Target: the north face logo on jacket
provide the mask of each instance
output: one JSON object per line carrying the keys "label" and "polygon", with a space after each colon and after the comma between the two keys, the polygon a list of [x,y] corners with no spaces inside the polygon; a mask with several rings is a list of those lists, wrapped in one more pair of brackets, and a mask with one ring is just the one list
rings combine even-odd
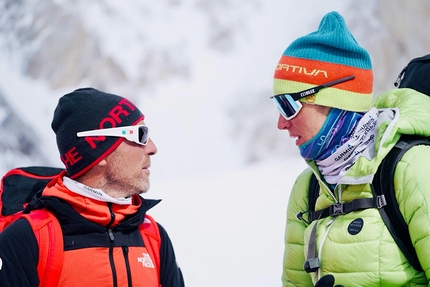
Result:
{"label": "the north face logo on jacket", "polygon": [[151,268],[155,268],[155,267],[151,258],[148,253],[142,253],[143,257],[138,257],[137,260],[142,263],[143,267]]}

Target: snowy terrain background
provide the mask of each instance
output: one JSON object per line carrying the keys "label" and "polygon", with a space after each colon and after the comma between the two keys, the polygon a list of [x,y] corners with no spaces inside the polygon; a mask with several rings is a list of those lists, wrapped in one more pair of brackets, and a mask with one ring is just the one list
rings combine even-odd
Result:
{"label": "snowy terrain background", "polygon": [[277,111],[268,98],[271,94],[272,77],[277,61],[288,44],[298,37],[316,30],[323,15],[330,11],[339,11],[345,18],[357,41],[369,51],[373,59],[375,78],[375,94],[391,88],[398,74],[410,59],[430,52],[430,2],[426,0],[411,1],[389,0],[309,0],[305,1],[279,0],[160,0],[156,1],[72,0],[0,0],[0,174],[15,166],[36,165],[61,165],[50,125],[52,114],[59,97],[78,88],[89,86],[130,98],[141,108],[151,129],[151,136],[158,147],[158,154],[153,157],[151,172],[151,190],[144,196],[164,199],[151,213],[166,227],[172,239],[188,287],[253,287],[280,286],[286,206],[291,186],[295,178],[305,166],[287,132],[277,131]]}

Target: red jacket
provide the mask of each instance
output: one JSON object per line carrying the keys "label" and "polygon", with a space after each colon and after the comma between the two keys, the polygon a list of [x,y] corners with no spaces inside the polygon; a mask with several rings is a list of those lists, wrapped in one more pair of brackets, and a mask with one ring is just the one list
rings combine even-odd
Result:
{"label": "red jacket", "polygon": [[[146,211],[159,202],[155,200],[147,200],[134,195],[132,205],[121,205],[97,201],[77,194],[70,191],[63,185],[62,178],[58,177],[55,181],[51,182],[42,193],[30,203],[30,209],[44,208],[52,212],[58,220],[62,229],[64,244],[64,257],[58,286],[112,286],[183,287],[184,283],[180,269],[177,265],[172,245],[166,231],[158,224],[161,240],[160,250],[159,254],[151,256],[142,238],[139,228],[145,217]],[[3,265],[0,271],[0,286],[27,286],[36,287],[39,283],[37,272],[38,252],[38,245],[29,223],[25,219],[20,219],[0,233],[0,257],[3,261]]]}

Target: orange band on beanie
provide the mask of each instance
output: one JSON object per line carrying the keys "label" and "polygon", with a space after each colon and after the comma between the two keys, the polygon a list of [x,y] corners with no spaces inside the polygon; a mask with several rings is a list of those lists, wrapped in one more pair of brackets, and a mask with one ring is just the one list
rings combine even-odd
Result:
{"label": "orange band on beanie", "polygon": [[276,68],[274,76],[275,79],[295,81],[314,85],[316,86],[348,76],[354,75],[356,79],[336,85],[336,89],[340,89],[365,94],[372,93],[373,81],[373,74],[372,70],[366,70],[350,66],[347,66],[335,63],[331,63],[314,60],[303,59],[286,56],[282,56]]}

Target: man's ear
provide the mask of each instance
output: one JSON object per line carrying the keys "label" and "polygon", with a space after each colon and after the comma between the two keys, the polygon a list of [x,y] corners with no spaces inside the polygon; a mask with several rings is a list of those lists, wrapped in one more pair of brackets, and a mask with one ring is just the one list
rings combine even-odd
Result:
{"label": "man's ear", "polygon": [[106,166],[107,162],[106,158],[102,159],[97,165],[97,166],[102,167]]}

